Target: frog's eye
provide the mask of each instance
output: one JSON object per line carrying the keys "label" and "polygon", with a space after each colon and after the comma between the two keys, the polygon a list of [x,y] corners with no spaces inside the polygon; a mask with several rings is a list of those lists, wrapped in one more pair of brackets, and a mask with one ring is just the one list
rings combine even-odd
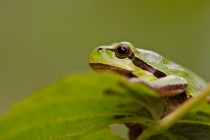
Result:
{"label": "frog's eye", "polygon": [[118,58],[123,59],[129,56],[129,55],[131,51],[130,47],[128,45],[124,44],[122,44],[118,45],[115,49],[115,53]]}

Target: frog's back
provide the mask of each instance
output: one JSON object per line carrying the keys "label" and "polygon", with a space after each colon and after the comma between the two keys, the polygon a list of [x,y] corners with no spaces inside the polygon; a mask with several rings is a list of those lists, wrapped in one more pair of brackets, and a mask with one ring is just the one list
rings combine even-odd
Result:
{"label": "frog's back", "polygon": [[165,58],[159,54],[155,52],[149,50],[137,49],[139,52],[140,59],[141,59],[147,63],[152,66],[156,69],[166,74],[167,75],[174,75],[182,77],[186,79],[188,83],[187,89],[186,92],[191,94],[195,93],[201,89],[205,87],[205,81],[201,78],[189,70],[180,65],[173,62]]}

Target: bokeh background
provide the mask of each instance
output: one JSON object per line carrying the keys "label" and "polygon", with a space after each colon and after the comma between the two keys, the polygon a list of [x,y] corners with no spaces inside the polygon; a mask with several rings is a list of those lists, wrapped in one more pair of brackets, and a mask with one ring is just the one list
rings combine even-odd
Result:
{"label": "bokeh background", "polygon": [[0,114],[12,104],[24,98],[37,89],[55,81],[65,75],[92,71],[88,65],[88,59],[91,52],[94,48],[100,45],[107,45],[114,42],[125,41],[132,42],[134,46],[141,48],[153,50],[174,61],[181,64],[197,73],[207,81],[210,81],[210,54],[210,0],[133,0],[129,1],[125,0],[108,0],[104,1],[100,0],[38,0],[34,1],[22,0],[0,0]]}

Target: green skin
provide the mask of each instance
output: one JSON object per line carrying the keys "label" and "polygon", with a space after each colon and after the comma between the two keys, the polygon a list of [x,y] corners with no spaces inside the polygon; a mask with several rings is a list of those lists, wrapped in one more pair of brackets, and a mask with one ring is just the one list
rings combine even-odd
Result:
{"label": "green skin", "polygon": [[[178,64],[175,63],[152,51],[135,48],[131,43],[127,42],[119,42],[121,43],[116,43],[109,46],[101,46],[95,49],[92,53],[89,61],[90,65],[94,70],[99,71],[107,71],[120,74],[128,78],[133,82],[142,82],[146,84],[155,90],[160,93],[161,96],[166,97],[174,96],[183,93],[189,97],[193,96],[200,90],[206,86],[205,81],[195,74],[187,69]],[[119,46],[127,46],[130,50],[128,54],[125,58],[121,58],[117,57],[117,53]]]}

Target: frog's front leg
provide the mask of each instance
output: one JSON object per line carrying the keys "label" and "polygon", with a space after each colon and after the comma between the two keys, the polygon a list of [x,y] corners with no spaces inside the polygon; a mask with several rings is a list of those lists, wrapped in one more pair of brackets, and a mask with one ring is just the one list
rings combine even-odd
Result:
{"label": "frog's front leg", "polygon": [[187,86],[187,81],[183,78],[178,76],[172,75],[170,75],[153,81],[148,82],[149,86],[150,86],[164,97],[173,96],[175,96],[176,95],[184,92]]}
{"label": "frog's front leg", "polygon": [[161,96],[164,97],[174,96],[184,92],[185,91],[187,86],[187,81],[183,78],[178,76],[172,75],[167,76],[162,78],[157,79],[157,80],[145,82],[144,80],[140,79],[134,79],[130,81],[133,82],[142,82],[146,84],[153,89],[159,93],[160,93]]}

